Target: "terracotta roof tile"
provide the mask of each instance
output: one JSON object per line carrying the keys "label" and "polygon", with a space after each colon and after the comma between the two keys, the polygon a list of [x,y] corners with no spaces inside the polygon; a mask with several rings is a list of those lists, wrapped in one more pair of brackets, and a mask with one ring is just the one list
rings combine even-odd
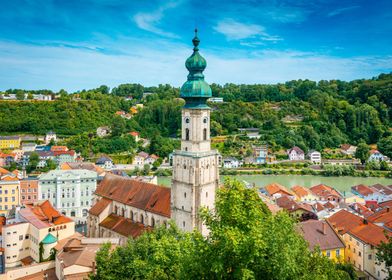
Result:
{"label": "terracotta roof tile", "polygon": [[392,208],[386,207],[380,210],[368,217],[368,220],[374,223],[377,223],[388,224],[392,222]]}
{"label": "terracotta roof tile", "polygon": [[266,186],[265,185],[265,189],[270,196],[271,196],[277,193],[288,194],[286,195],[294,196],[294,194],[289,190],[285,187],[277,183],[272,183]]}
{"label": "terracotta roof tile", "polygon": [[101,198],[101,199],[90,208],[89,213],[95,216],[99,216],[106,208],[111,202],[113,200],[108,199],[104,197]]}
{"label": "terracotta roof tile", "polygon": [[139,223],[135,223],[133,222],[129,219],[116,215],[112,213],[99,224],[102,227],[106,228],[119,234],[123,236],[130,237],[131,235],[134,239],[135,238],[141,235],[145,230],[149,230],[150,228],[149,227],[145,227],[143,224]]}
{"label": "terracotta roof tile", "polygon": [[323,184],[320,184],[313,187],[309,189],[316,195],[320,197],[324,197],[333,196],[341,198],[342,197],[340,193],[338,192],[333,188]]}
{"label": "terracotta roof tile", "polygon": [[377,246],[382,242],[380,241],[387,242],[387,237],[386,239],[385,234],[392,236],[392,233],[386,233],[385,232],[384,228],[378,226],[370,222],[369,223],[360,225],[350,230],[349,233],[350,234],[366,243],[375,246]]}
{"label": "terracotta roof tile", "polygon": [[338,234],[343,234],[356,227],[362,224],[363,224],[363,218],[359,217],[359,216],[349,212],[345,210],[340,210],[340,211],[334,214],[327,219],[330,224],[340,233]]}
{"label": "terracotta roof tile", "polygon": [[375,192],[372,189],[365,185],[361,184],[357,185],[350,188],[353,190],[353,191],[358,193],[362,195],[363,196],[367,196],[372,194]]}
{"label": "terracotta roof tile", "polygon": [[138,181],[120,176],[115,175],[108,173],[95,191],[97,195],[141,209],[168,217],[170,217],[170,189],[162,186],[158,186],[154,184]]}
{"label": "terracotta roof tile", "polygon": [[310,190],[304,187],[297,185],[295,187],[294,185],[291,189],[296,195],[299,198],[301,198],[310,194],[311,194]]}

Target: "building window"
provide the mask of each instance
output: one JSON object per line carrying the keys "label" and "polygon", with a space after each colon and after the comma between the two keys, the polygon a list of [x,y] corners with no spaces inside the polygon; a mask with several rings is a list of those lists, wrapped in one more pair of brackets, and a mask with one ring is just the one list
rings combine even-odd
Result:
{"label": "building window", "polygon": [[335,253],[336,253],[336,257],[339,257],[340,255],[340,249],[337,249]]}
{"label": "building window", "polygon": [[71,217],[75,217],[75,211],[71,211]]}
{"label": "building window", "polygon": [[185,221],[183,221],[183,226],[185,229]]}
{"label": "building window", "polygon": [[372,259],[372,255],[370,253],[368,256],[369,261],[370,260]]}
{"label": "building window", "polygon": [[23,235],[19,235],[19,241],[22,241],[23,239]]}
{"label": "building window", "polygon": [[203,123],[206,124],[208,120],[206,116],[203,120]]}
{"label": "building window", "polygon": [[144,223],[144,217],[142,213],[140,216],[140,221],[143,225]]}
{"label": "building window", "polygon": [[185,121],[186,123],[190,123],[190,119],[188,118],[186,118]]}
{"label": "building window", "polygon": [[184,198],[186,198],[186,191],[184,194]]}
{"label": "building window", "polygon": [[154,227],[155,227],[155,220],[153,216],[151,219],[151,226]]}
{"label": "building window", "polygon": [[88,210],[87,209],[83,209],[83,217],[86,217],[88,214]]}
{"label": "building window", "polygon": [[359,250],[358,255],[361,256],[361,251],[360,252]]}
{"label": "building window", "polygon": [[206,197],[208,197],[208,192],[206,192]]}
{"label": "building window", "polygon": [[203,140],[207,140],[207,130],[205,127],[203,130]]}
{"label": "building window", "polygon": [[132,210],[130,210],[130,218],[133,223],[134,220],[134,214]]}
{"label": "building window", "polygon": [[186,128],[185,131],[185,140],[187,140],[188,141],[190,137],[189,138],[189,133],[190,133],[188,128]]}

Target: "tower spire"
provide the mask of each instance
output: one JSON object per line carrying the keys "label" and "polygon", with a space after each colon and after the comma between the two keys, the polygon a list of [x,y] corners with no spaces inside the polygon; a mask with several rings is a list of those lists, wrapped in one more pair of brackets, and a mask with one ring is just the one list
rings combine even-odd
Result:
{"label": "tower spire", "polygon": [[203,72],[206,68],[207,64],[206,60],[201,56],[199,52],[199,48],[200,40],[198,36],[198,31],[196,27],[194,37],[192,40],[193,46],[194,46],[192,55],[186,60],[185,65],[189,72],[188,76],[186,81],[181,88],[180,96],[185,99],[187,108],[209,108],[206,104],[206,100],[212,96],[212,92],[210,86],[204,81],[204,77]]}

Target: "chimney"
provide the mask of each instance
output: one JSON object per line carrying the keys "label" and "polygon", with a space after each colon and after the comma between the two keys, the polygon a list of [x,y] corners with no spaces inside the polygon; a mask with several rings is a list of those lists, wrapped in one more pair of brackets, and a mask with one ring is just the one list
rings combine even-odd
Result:
{"label": "chimney", "polygon": [[323,235],[326,235],[327,233],[327,223],[325,222],[322,223],[323,227]]}
{"label": "chimney", "polygon": [[390,207],[388,206],[387,205],[386,210],[387,213],[390,212]]}

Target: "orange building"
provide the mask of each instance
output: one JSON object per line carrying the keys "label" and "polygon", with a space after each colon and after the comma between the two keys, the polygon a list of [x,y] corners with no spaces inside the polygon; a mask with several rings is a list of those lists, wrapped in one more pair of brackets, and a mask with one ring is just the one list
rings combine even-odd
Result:
{"label": "orange building", "polygon": [[36,202],[38,199],[38,180],[34,179],[26,179],[20,181],[20,203],[23,204],[27,204]]}

